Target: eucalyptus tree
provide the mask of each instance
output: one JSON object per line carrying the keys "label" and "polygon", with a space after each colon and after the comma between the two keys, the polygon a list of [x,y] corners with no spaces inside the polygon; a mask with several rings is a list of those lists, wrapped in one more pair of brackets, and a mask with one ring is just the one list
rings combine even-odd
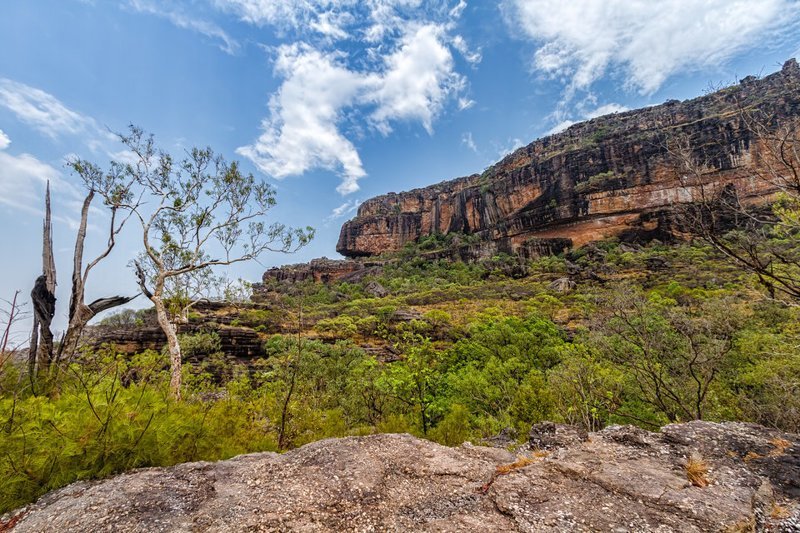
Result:
{"label": "eucalyptus tree", "polygon": [[173,397],[180,400],[182,359],[174,315],[181,314],[192,303],[204,284],[213,282],[212,268],[256,259],[266,252],[290,253],[307,244],[313,236],[313,228],[291,229],[280,223],[265,224],[264,217],[276,204],[274,188],[250,174],[242,172],[237,161],[229,162],[209,148],[191,148],[180,161],[156,147],[152,135],[146,135],[139,127],[131,126],[127,134],[118,135],[130,153],[129,162],[112,162],[110,175],[119,183],[131,184],[118,194],[126,200],[119,205],[137,221],[141,250],[133,264],[141,291],[154,305],[158,322],[167,339],[171,375],[170,386]]}

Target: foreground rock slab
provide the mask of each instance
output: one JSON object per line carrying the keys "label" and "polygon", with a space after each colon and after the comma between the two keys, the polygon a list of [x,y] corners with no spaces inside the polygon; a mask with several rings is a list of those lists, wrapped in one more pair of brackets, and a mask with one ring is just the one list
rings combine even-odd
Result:
{"label": "foreground rock slab", "polygon": [[[15,531],[114,531],[129,532],[186,531],[532,531],[797,531],[800,526],[800,437],[749,424],[695,422],[668,426],[653,434],[631,426],[615,427],[539,451],[526,446],[513,453],[503,449],[465,445],[452,449],[406,435],[378,435],[319,441],[285,454],[258,453],[213,463],[188,463],[169,468],[142,469],[97,482],[79,482],[45,496],[37,503],[6,515],[1,520]],[[688,481],[685,464],[690,456],[705,463],[707,486],[699,488]]]}

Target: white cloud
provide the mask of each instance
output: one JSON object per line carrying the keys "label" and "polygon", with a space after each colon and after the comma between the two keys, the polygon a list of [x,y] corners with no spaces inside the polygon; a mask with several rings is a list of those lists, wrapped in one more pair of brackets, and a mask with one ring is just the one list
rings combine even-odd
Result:
{"label": "white cloud", "polygon": [[468,109],[474,106],[476,102],[473,100],[466,97],[459,97],[457,102],[458,108],[461,111]]}
{"label": "white cloud", "polygon": [[472,50],[469,46],[464,38],[460,35],[455,35],[452,39],[452,46],[463,56],[465,60],[474,65],[480,63],[482,59],[482,55],[480,50]]}
{"label": "white cloud", "polygon": [[0,106],[5,107],[15,114],[18,119],[48,136],[54,138],[66,134],[79,135],[96,128],[94,121],[90,118],[67,108],[57,99],[45,91],[5,78],[0,78]]}
{"label": "white cloud", "polygon": [[[275,75],[284,80],[269,102],[269,114],[262,122],[262,133],[254,143],[239,148],[237,152],[255,163],[260,170],[278,179],[301,174],[315,168],[337,172],[342,180],[336,190],[344,196],[359,190],[358,181],[366,176],[358,151],[349,138],[352,129],[364,134],[364,125],[386,136],[393,131],[393,123],[403,121],[419,123],[432,135],[434,122],[451,97],[458,100],[459,109],[465,109],[475,103],[461,95],[466,89],[466,79],[455,71],[447,22],[421,22],[401,17],[398,10],[415,8],[420,0],[368,0],[377,9],[366,15],[359,11],[333,11],[317,12],[312,8],[320,2],[280,2],[263,4],[255,0],[225,0],[228,5],[235,4],[243,16],[254,23],[269,23],[280,11],[287,15],[287,20],[327,20],[324,15],[334,13],[337,23],[324,32],[328,39],[316,43],[306,42],[282,45],[275,49]],[[354,61],[351,55],[327,48],[331,39],[337,38],[341,24],[346,24],[349,36],[363,30],[359,59]],[[387,39],[376,44],[369,40],[379,34]],[[347,0],[339,4],[329,1],[324,7],[350,5]]]}
{"label": "white cloud", "polygon": [[432,134],[432,124],[435,117],[441,110],[445,100],[450,93],[458,90],[463,83],[461,76],[453,71],[452,55],[447,47],[442,42],[444,29],[440,26],[435,24],[426,24],[409,31],[401,40],[399,48],[385,59],[386,70],[374,80],[375,89],[371,92],[371,96],[379,106],[371,115],[371,119],[381,132],[386,133],[391,131],[389,120],[418,120],[428,132]]}
{"label": "white cloud", "polygon": [[342,110],[350,106],[364,87],[364,78],[341,65],[341,54],[324,53],[309,46],[302,45],[285,45],[279,48],[275,69],[277,74],[286,78],[279,90],[270,100],[270,115],[262,121],[263,132],[254,144],[238,148],[237,153],[251,160],[264,172],[278,179],[303,173],[312,167],[339,171],[343,180],[337,189],[343,195],[359,190],[357,181],[366,175],[359,156],[353,144],[341,134],[337,126]]}
{"label": "white cloud", "polygon": [[503,6],[508,24],[534,42],[537,48],[533,56],[533,67],[546,75],[564,80],[567,85],[567,99],[577,90],[584,90],[611,71],[623,73],[628,86],[644,94],[653,93],[673,74],[724,63],[740,51],[763,42],[765,34],[795,27],[800,17],[800,4],[795,0],[664,0],[657,2],[638,0],[572,0],[505,0]]}
{"label": "white cloud", "polygon": [[345,196],[359,189],[358,181],[366,176],[359,154],[350,137],[376,131],[388,136],[397,121],[418,123],[431,135],[434,123],[449,101],[455,101],[460,111],[475,104],[464,96],[468,81],[454,69],[453,51],[459,52],[470,62],[480,61],[480,53],[471,51],[462,37],[453,35],[454,23],[467,5],[463,0],[428,3],[419,0],[213,0],[216,6],[251,24],[271,27],[300,41],[270,49],[275,55],[274,75],[282,80],[281,86],[270,98],[268,115],[262,122],[262,133],[252,144],[238,148],[238,153],[254,162],[260,170],[278,179],[300,174],[316,168],[337,172],[342,180],[336,190]]}
{"label": "white cloud", "polygon": [[467,132],[462,135],[462,143],[473,152],[478,153],[477,145],[475,143],[471,132]]}
{"label": "white cloud", "polygon": [[333,209],[328,217],[326,217],[325,222],[328,223],[341,218],[354,212],[359,206],[363,202],[359,199],[354,199],[348,201]]}
{"label": "white cloud", "polygon": [[459,0],[458,4],[451,9],[449,13],[452,18],[459,18],[467,6],[467,2],[464,0]]}
{"label": "white cloud", "polygon": [[244,21],[252,24],[261,25],[269,24],[276,25],[298,26],[307,23],[308,19],[322,3],[312,0],[215,0],[215,4],[220,8],[235,13]]}
{"label": "white cloud", "polygon": [[561,132],[567,129],[578,122],[571,120],[567,119],[562,121],[558,123],[547,132],[547,135],[553,135]]}
{"label": "white cloud", "polygon": [[355,0],[214,0],[214,4],[222,10],[234,13],[242,20],[248,23],[260,26],[271,25],[282,31],[304,29],[309,28],[329,38],[342,39],[350,37],[345,28],[352,23],[352,18],[347,9],[355,7],[359,3]]}
{"label": "white cloud", "polygon": [[159,4],[148,0],[128,0],[130,7],[139,12],[154,15],[165,19],[169,21],[178,28],[194,31],[212,39],[221,41],[218,47],[223,51],[232,55],[236,53],[240,48],[240,44],[217,25],[211,22],[193,17],[180,10],[170,9],[165,8],[163,4]]}
{"label": "white cloud", "polygon": [[103,152],[110,155],[109,146],[118,140],[117,136],[101,126],[92,118],[70,109],[52,95],[42,90],[10,79],[0,78],[0,107],[4,107],[11,111],[20,121],[52,139],[64,136],[76,136],[93,152]]}
{"label": "white cloud", "polygon": [[626,106],[615,103],[610,103],[599,107],[586,113],[585,118],[590,119],[610,114],[620,113],[630,110]]}
{"label": "white cloud", "polygon": [[7,135],[0,130],[0,204],[19,210],[37,214],[41,213],[40,205],[45,182],[51,180],[58,189],[64,185],[59,178],[60,174],[56,169],[29,154],[12,155],[6,151],[11,142]]}

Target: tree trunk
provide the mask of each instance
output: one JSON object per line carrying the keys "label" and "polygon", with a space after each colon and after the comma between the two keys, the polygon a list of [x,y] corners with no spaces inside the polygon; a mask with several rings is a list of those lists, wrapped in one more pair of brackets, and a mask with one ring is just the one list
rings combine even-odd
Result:
{"label": "tree trunk", "polygon": [[51,329],[51,323],[55,313],[55,301],[56,273],[53,254],[50,193],[48,181],[46,192],[45,203],[45,218],[43,228],[43,248],[42,252],[43,272],[36,280],[31,295],[34,317],[34,328],[31,338],[31,343],[29,359],[29,366],[31,373],[41,375],[48,369],[53,357],[53,337]]}
{"label": "tree trunk", "polygon": [[81,333],[85,325],[91,317],[85,308],[84,302],[85,286],[82,274],[82,267],[84,243],[86,235],[89,209],[94,196],[94,191],[90,191],[84,201],[81,212],[81,218],[77,234],[73,259],[72,288],[69,306],[69,319],[68,326],[59,346],[57,360],[61,359],[65,351],[69,354],[75,351]]}
{"label": "tree trunk", "polygon": [[182,357],[176,329],[174,324],[170,321],[169,316],[163,301],[158,295],[151,298],[155,306],[159,325],[164,332],[167,338],[168,349],[170,357],[170,370],[171,374],[170,385],[170,390],[174,399],[180,401],[181,399],[182,375]]}
{"label": "tree trunk", "polygon": [[87,231],[89,210],[95,194],[92,189],[87,195],[84,201],[81,212],[81,218],[77,234],[73,260],[72,289],[69,307],[69,320],[67,329],[61,340],[55,360],[59,362],[65,354],[69,359],[77,350],[82,332],[91,319],[101,312],[130,302],[135,297],[125,297],[117,296],[99,299],[87,305],[85,301],[86,280],[92,267],[109,254],[115,245],[115,211],[112,211],[112,218],[110,224],[110,235],[107,249],[96,259],[88,264],[85,271],[83,267],[84,244]]}

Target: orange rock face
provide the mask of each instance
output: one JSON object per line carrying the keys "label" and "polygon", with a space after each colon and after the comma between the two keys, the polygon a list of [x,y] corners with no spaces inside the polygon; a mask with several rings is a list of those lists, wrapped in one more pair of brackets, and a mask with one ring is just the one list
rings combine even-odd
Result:
{"label": "orange rock face", "polygon": [[[473,175],[402,193],[391,193],[363,202],[356,217],[343,225],[336,250],[348,257],[369,256],[396,250],[406,243],[434,233],[473,233],[498,244],[499,251],[516,252],[531,238],[569,238],[576,246],[617,235],[632,239],[666,237],[674,233],[669,214],[675,206],[698,199],[701,189],[731,186],[748,202],[769,198],[772,191],[757,175],[769,157],[743,119],[742,108],[758,110],[780,119],[800,119],[800,68],[795,60],[789,60],[782,70],[762,79],[746,78],[739,84],[712,94],[683,102],[671,101],[658,106],[593,119],[573,126],[559,134],[543,138],[511,154],[480,175]],[[693,181],[683,175],[672,147],[680,140],[687,140],[692,159],[704,163],[703,177]]]}

